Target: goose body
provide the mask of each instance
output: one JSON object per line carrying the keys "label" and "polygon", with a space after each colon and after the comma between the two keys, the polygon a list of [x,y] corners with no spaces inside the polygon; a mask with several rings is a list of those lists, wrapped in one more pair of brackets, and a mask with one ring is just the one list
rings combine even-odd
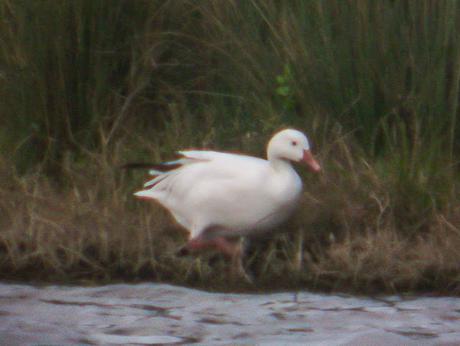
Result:
{"label": "goose body", "polygon": [[272,227],[283,221],[294,207],[302,189],[301,179],[292,168],[278,171],[266,160],[243,155],[223,153],[208,151],[181,151],[184,157],[182,166],[169,172],[161,174],[146,184],[146,189],[136,193],[137,197],[150,198],[156,200],[172,213],[177,222],[190,232],[191,239],[199,236],[206,230],[229,236],[247,235],[248,233],[259,232]]}
{"label": "goose body", "polygon": [[263,159],[239,154],[196,150],[179,152],[182,158],[161,165],[167,171],[151,170],[150,174],[155,177],[144,185],[144,189],[135,193],[138,198],[153,199],[169,210],[177,222],[190,232],[189,248],[197,248],[213,246],[232,255],[232,250],[229,246],[228,239],[259,233],[274,227],[286,219],[296,206],[302,190],[302,182],[290,162],[305,162],[314,171],[319,171],[320,167],[311,154],[308,140],[304,134],[296,130],[288,129],[279,132],[273,136],[267,147],[267,159]]}

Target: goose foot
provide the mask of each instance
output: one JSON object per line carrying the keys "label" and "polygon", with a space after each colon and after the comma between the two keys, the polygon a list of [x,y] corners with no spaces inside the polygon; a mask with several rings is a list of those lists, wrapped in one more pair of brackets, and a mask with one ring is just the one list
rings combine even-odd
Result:
{"label": "goose foot", "polygon": [[213,249],[223,254],[229,261],[229,277],[234,282],[244,282],[248,284],[253,284],[254,282],[250,275],[245,271],[242,260],[243,254],[243,246],[242,239],[238,238],[236,239],[232,239],[221,237],[217,237],[209,240],[198,238],[192,239],[183,247],[177,252],[177,256],[185,256],[198,251]]}

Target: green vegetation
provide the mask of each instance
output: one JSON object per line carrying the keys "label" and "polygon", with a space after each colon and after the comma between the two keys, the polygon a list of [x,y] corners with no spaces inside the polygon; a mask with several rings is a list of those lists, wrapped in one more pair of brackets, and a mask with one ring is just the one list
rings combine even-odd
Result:
{"label": "green vegetation", "polygon": [[161,208],[136,201],[131,195],[145,178],[141,173],[126,173],[116,168],[128,161],[169,159],[177,148],[204,147],[263,155],[266,141],[278,128],[287,126],[302,129],[310,136],[325,171],[319,178],[304,173],[306,192],[297,216],[269,239],[248,244],[245,266],[254,276],[258,287],[273,288],[300,287],[362,291],[387,291],[430,290],[456,294],[460,292],[459,126],[460,66],[460,7],[456,1],[354,1],[250,0],[246,1],[90,0],[1,0],[0,5],[0,266],[1,278],[53,280],[99,280],[134,279],[162,280],[208,287],[227,287],[224,263],[219,257],[177,258],[173,255],[185,238]]}

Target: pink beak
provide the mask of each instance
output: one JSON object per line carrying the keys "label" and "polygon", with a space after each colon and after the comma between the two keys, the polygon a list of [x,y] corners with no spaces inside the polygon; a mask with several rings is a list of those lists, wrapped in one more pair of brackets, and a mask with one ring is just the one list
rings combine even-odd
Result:
{"label": "pink beak", "polygon": [[310,150],[304,150],[303,152],[303,156],[302,161],[308,165],[313,172],[318,172],[321,170],[321,166],[319,164],[315,159],[312,154]]}

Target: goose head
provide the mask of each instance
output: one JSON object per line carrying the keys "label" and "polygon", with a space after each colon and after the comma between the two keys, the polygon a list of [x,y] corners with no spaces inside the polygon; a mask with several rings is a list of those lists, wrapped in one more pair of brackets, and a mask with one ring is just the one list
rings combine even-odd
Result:
{"label": "goose head", "polygon": [[316,161],[311,152],[309,142],[305,134],[297,130],[291,129],[285,129],[275,134],[268,143],[267,150],[267,157],[269,161],[273,163],[279,161],[288,161],[305,163],[313,172],[318,172],[322,169],[317,161]]}

